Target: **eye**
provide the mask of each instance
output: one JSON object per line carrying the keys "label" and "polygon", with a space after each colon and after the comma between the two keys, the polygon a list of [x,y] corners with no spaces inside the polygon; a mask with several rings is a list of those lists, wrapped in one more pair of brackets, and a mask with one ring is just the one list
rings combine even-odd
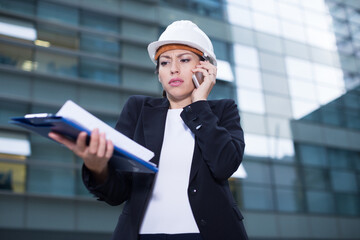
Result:
{"label": "eye", "polygon": [[162,66],[164,66],[168,64],[168,61],[161,61],[160,64]]}
{"label": "eye", "polygon": [[185,63],[189,62],[192,60],[189,58],[183,58],[185,59],[181,59],[180,62]]}

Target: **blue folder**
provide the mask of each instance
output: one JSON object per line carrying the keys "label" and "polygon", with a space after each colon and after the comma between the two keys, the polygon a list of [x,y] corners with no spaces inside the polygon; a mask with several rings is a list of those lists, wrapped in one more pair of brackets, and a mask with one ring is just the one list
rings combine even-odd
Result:
{"label": "blue folder", "polygon": [[[71,140],[75,141],[77,137],[80,132],[85,131],[90,136],[91,132],[75,123],[63,117],[48,114],[47,116],[43,117],[19,117],[11,118],[10,123],[14,124],[39,134],[44,137],[51,139],[47,136],[50,131],[61,134],[65,136]],[[156,173],[158,170],[155,164],[151,162],[145,161],[126,151],[126,149],[121,149],[118,147],[114,146],[114,153],[112,157],[109,162],[110,165],[114,167],[116,171],[125,172],[152,173]],[[86,142],[89,143],[89,136]]]}

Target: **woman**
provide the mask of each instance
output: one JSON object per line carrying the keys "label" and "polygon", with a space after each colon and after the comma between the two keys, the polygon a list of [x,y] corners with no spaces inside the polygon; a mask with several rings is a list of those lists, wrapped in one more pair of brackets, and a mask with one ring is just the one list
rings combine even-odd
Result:
{"label": "woman", "polygon": [[[147,47],[151,60],[156,63],[159,80],[163,87],[166,98],[156,98],[141,96],[130,97],[124,107],[116,125],[116,129],[154,152],[155,156],[151,161],[160,166],[157,174],[124,173],[115,171],[110,160],[113,152],[113,143],[107,140],[105,135],[95,130],[91,133],[91,140],[89,146],[85,145],[86,133],[80,133],[75,144],[58,135],[50,132],[50,137],[66,146],[84,160],[83,179],[87,188],[100,199],[111,205],[118,205],[126,202],[113,235],[113,239],[136,240],[156,239],[207,240],[235,240],[248,239],[242,222],[243,218],[231,194],[227,180],[238,168],[242,160],[244,148],[243,132],[241,128],[237,107],[232,100],[207,101],[208,96],[216,81],[216,59],[210,39],[191,21],[176,21],[167,27],[158,40]],[[196,89],[192,78],[195,73],[203,75],[199,85]]]}

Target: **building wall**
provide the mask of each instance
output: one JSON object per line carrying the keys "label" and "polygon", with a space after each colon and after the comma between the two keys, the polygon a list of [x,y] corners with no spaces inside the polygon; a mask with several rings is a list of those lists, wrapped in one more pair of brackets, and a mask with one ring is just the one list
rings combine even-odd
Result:
{"label": "building wall", "polygon": [[[237,102],[245,131],[246,149],[243,165],[247,174],[247,178],[232,177],[230,181],[234,196],[245,217],[245,224],[251,239],[360,239],[359,225],[360,217],[360,153],[359,94],[352,89],[359,84],[357,26],[360,25],[357,1],[301,1],[295,0],[189,1],[142,0],[132,1],[110,0],[0,0],[0,22],[23,28],[10,33],[0,29],[0,137],[9,140],[17,139],[30,144],[31,154],[11,154],[0,148],[0,231],[0,239],[40,238],[65,239],[75,235],[77,239],[108,239],[115,226],[121,207],[110,207],[93,199],[81,183],[81,161],[61,146],[7,123],[11,117],[38,112],[56,112],[67,99],[71,99],[113,126],[127,98],[135,93],[161,97],[162,90],[154,73],[154,67],[147,55],[146,47],[149,42],[156,40],[163,29],[174,20],[189,19],[197,23],[212,39],[218,59],[232,68],[225,73],[230,77],[219,78],[210,98],[232,98]],[[9,36],[15,32],[22,34],[26,30],[28,35]]]}

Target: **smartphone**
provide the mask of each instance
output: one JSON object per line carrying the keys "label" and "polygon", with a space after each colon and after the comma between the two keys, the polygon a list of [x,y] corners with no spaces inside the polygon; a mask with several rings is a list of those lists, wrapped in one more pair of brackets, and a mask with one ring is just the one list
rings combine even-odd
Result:
{"label": "smartphone", "polygon": [[202,73],[198,72],[196,72],[196,73],[192,75],[192,78],[195,86],[197,89],[200,85],[200,83],[199,79],[200,79],[202,83],[203,77]]}

